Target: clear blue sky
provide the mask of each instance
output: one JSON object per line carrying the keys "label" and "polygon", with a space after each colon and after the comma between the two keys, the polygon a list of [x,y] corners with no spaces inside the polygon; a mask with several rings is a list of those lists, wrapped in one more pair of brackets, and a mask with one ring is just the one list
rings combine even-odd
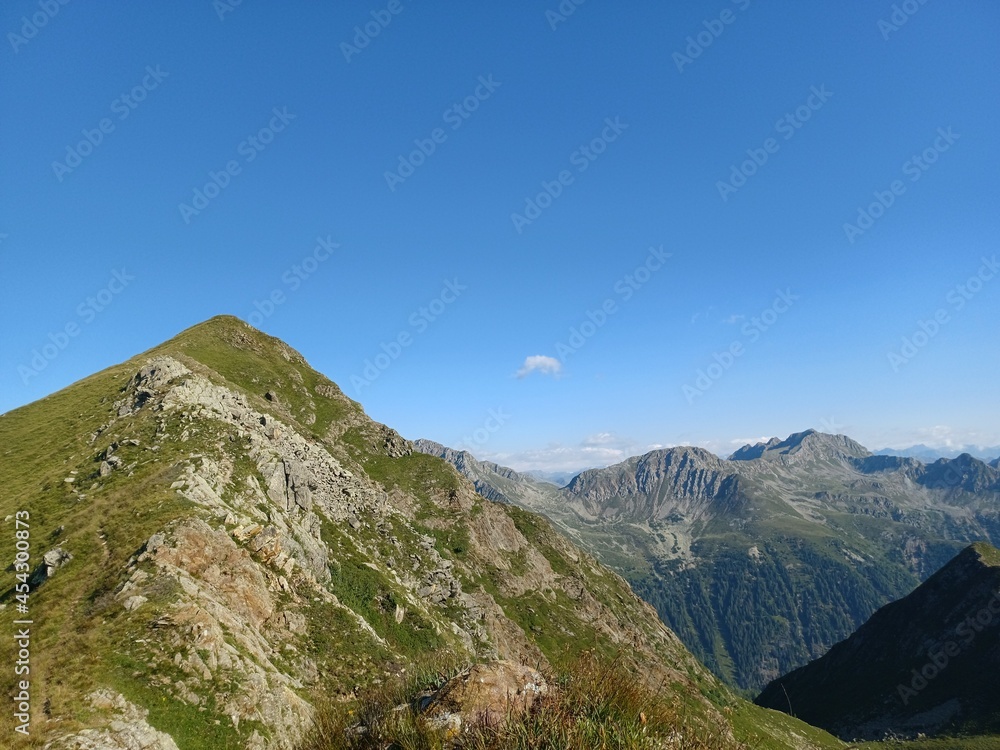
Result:
{"label": "clear blue sky", "polygon": [[1,411],[33,401],[219,313],[235,314],[293,345],[376,417],[411,438],[428,437],[524,468],[566,469],[610,462],[655,445],[697,443],[726,454],[744,440],[812,428],[848,433],[871,447],[917,443],[1000,444],[1000,273],[991,264],[1000,251],[1000,76],[1000,6],[991,1],[904,3],[894,19],[891,2],[769,3],[752,0],[667,3],[586,1],[560,19],[557,1],[473,4],[412,0],[325,3],[212,0],[105,4],[8,1],[0,8],[0,103]]}

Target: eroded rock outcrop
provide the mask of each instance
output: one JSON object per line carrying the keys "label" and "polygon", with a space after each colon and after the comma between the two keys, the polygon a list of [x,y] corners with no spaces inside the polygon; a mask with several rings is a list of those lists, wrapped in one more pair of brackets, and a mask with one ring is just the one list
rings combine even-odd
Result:
{"label": "eroded rock outcrop", "polygon": [[86,729],[74,734],[63,737],[45,745],[46,750],[178,750],[178,746],[168,734],[158,731],[147,723],[148,711],[137,706],[111,690],[102,689],[88,695],[88,703],[97,711],[110,717],[106,729]]}
{"label": "eroded rock outcrop", "polygon": [[537,700],[549,693],[549,686],[539,671],[507,660],[474,665],[453,678],[432,694],[421,699],[419,708],[429,725],[448,735],[455,735],[474,727],[495,726],[510,717],[518,717],[530,710]]}

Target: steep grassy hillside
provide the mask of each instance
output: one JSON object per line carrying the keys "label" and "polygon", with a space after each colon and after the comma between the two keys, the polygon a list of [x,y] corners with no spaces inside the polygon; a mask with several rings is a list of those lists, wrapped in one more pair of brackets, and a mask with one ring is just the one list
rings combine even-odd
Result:
{"label": "steep grassy hillside", "polygon": [[[485,500],[446,462],[417,452],[393,430],[375,423],[291,348],[233,318],[215,318],[135,358],[0,418],[1,556],[15,561],[17,520],[26,525],[28,594],[18,590],[17,567],[9,567],[0,591],[0,611],[8,629],[15,618],[30,618],[29,737],[13,732],[21,722],[8,711],[0,719],[0,737],[26,747],[129,746],[167,748],[295,748],[306,739],[320,703],[355,704],[369,691],[430,668],[501,658],[542,667],[555,675],[587,652],[624,665],[673,704],[693,726],[714,730],[722,747],[750,741],[765,747],[837,747],[833,738],[737,699],[697,662],[621,578],[575,547],[538,515]],[[0,638],[0,663],[13,664],[19,656],[13,638]],[[12,669],[0,673],[0,688],[13,701],[20,689]]]}

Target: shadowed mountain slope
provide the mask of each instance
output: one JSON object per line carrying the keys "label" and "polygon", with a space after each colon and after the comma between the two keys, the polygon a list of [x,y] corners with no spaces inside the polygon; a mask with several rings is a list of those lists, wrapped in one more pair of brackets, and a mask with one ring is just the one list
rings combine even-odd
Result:
{"label": "shadowed mountain slope", "polygon": [[846,739],[878,739],[888,734],[902,736],[945,731],[996,734],[1000,729],[1000,684],[996,679],[1000,663],[1000,551],[986,544],[977,544],[967,548],[906,597],[882,607],[850,637],[832,647],[826,655],[770,683],[755,701],[760,705],[789,712],[806,721],[825,728]]}

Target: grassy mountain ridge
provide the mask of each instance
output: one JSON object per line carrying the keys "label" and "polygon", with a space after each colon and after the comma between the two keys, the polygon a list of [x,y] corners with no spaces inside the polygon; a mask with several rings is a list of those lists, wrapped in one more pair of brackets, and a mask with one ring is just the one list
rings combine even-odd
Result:
{"label": "grassy mountain ridge", "polygon": [[[167,748],[295,748],[310,730],[318,695],[349,704],[366,690],[432,664],[452,664],[499,657],[558,669],[584,651],[629,661],[635,673],[664,688],[692,723],[716,730],[726,744],[757,739],[766,748],[838,746],[830,736],[737,699],[701,666],[620,577],[568,542],[543,518],[515,507],[485,501],[447,462],[419,453],[393,430],[368,419],[363,410],[287,345],[225,316],[199,325],[123,364],[106,369],[47,398],[0,416],[3,533],[0,554],[13,561],[15,513],[29,512],[32,572],[39,578],[27,598],[32,625],[30,665],[30,738],[17,735],[9,712],[0,719],[0,733],[27,747],[125,744]],[[17,603],[13,569],[0,590],[0,613],[12,621]],[[0,678],[6,696],[18,694],[12,672]],[[13,662],[13,641],[2,640],[0,662]]]}

